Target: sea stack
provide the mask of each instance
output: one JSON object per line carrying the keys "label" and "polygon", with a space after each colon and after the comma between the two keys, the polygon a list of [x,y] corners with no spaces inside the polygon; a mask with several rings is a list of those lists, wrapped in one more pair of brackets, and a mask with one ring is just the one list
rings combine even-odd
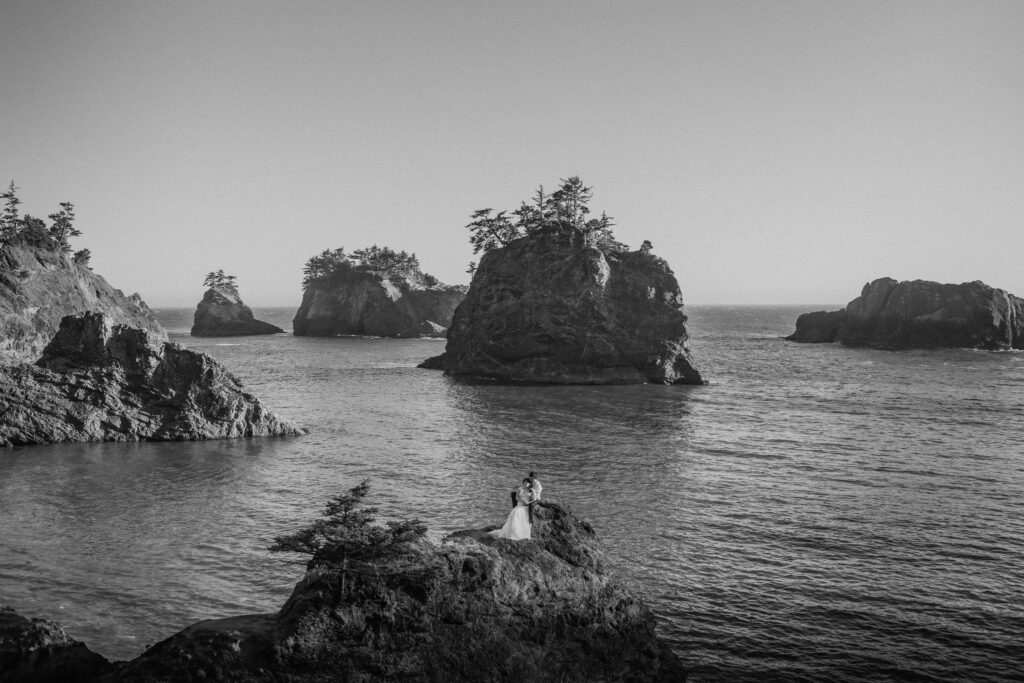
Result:
{"label": "sea stack", "polygon": [[241,299],[235,286],[217,285],[208,288],[198,305],[194,317],[194,324],[191,330],[191,336],[200,337],[213,337],[274,334],[285,332],[281,328],[266,322],[255,319],[251,310]]}
{"label": "sea stack", "polygon": [[329,250],[311,258],[307,264],[302,302],[293,320],[293,328],[295,336],[323,336],[362,335],[386,337],[443,337],[454,311],[465,296],[466,287],[446,285],[421,270],[415,255],[374,246],[346,254],[343,249]]}
{"label": "sea stack", "polygon": [[228,370],[210,357],[164,341],[151,332],[118,324],[102,313],[89,313],[64,317],[59,330],[36,363],[0,368],[0,446],[89,441],[174,441],[256,436],[298,435],[305,431],[268,411]]}
{"label": "sea stack", "polygon": [[573,230],[556,226],[543,228],[484,254],[475,273],[465,300],[455,311],[444,354],[426,361],[421,367],[441,369],[452,375],[483,377],[504,382],[572,384],[704,384],[690,356],[682,296],[675,277],[667,262],[645,247],[633,252],[616,242],[592,240]]}
{"label": "sea stack", "polygon": [[[324,681],[525,681],[579,683],[595,681],[680,682],[687,678],[683,663],[656,631],[655,616],[630,588],[608,574],[593,527],[554,501],[540,501],[536,509],[531,541],[492,540],[486,528],[455,532],[437,544],[413,533],[414,541],[393,541],[394,532],[375,526],[346,540],[345,561],[313,565],[279,612],[200,621],[148,649],[133,661],[109,663],[100,661],[80,644],[61,642],[63,649],[39,654],[14,647],[8,665],[31,680],[38,667],[47,672],[65,659],[70,681],[190,681],[194,680],[319,682]],[[60,630],[53,622],[30,622],[11,613],[12,642],[17,642],[19,625],[31,634],[32,629]]]}
{"label": "sea stack", "polygon": [[866,284],[859,295],[842,310],[803,314],[797,320],[795,333],[786,338],[792,341],[814,343],[839,342],[846,346],[896,350],[915,348],[972,348],[993,350],[1024,349],[1024,300],[980,281],[958,284],[946,284],[920,280],[899,282],[887,276]]}

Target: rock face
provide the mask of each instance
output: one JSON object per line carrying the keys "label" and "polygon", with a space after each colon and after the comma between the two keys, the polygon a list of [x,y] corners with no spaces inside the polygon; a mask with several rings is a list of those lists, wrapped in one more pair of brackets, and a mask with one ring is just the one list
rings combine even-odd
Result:
{"label": "rock face", "polygon": [[618,253],[576,243],[572,238],[553,233],[541,233],[511,241],[507,246],[487,252],[482,258],[464,302],[457,309],[448,333],[445,353],[424,363],[421,367],[443,369],[449,374],[485,377],[501,381],[571,384],[624,384],[628,383],[697,384],[704,383],[690,356],[681,294],[675,276],[665,261],[646,250]]}
{"label": "rock face", "polygon": [[891,278],[881,278],[865,285],[860,296],[839,311],[804,314],[798,318],[795,332],[786,339],[802,342],[839,342],[846,346],[897,349],[941,347],[991,349],[1024,349],[1024,300],[978,281],[960,284],[943,284],[920,280],[899,282]]}
{"label": "rock face", "polygon": [[121,663],[95,680],[108,681],[388,681],[399,680],[417,683],[432,681],[684,681],[686,675],[680,660],[656,634],[653,614],[627,588],[606,573],[593,529],[557,503],[544,501],[537,507],[532,541],[491,540],[485,529],[456,532],[437,545],[422,540],[402,555],[383,560],[366,571],[311,570],[278,613],[202,621],[152,647],[133,661]]}
{"label": "rock face", "polygon": [[255,319],[250,308],[246,306],[234,289],[227,287],[211,287],[205,293],[194,315],[194,323],[190,335],[200,337],[209,337],[274,334],[284,332],[284,330],[274,325]]}
{"label": "rock face", "polygon": [[330,282],[315,282],[306,289],[300,306],[293,320],[293,332],[297,336],[367,335],[389,337],[442,337],[456,308],[465,296],[466,287],[439,284],[428,285],[422,277],[391,274],[375,271],[349,269],[333,277]]}
{"label": "rock face", "polygon": [[36,364],[0,368],[0,446],[83,441],[189,440],[253,436],[294,435],[304,431],[268,411],[257,398],[246,392],[235,377],[212,358],[163,341],[157,333],[116,324],[111,318],[97,312],[65,317],[57,333]]}
{"label": "rock face", "polygon": [[126,296],[88,268],[75,263],[58,249],[44,247],[34,244],[26,236],[19,236],[0,248],[0,366],[35,360],[56,332],[63,317],[89,311],[103,313],[116,323],[147,330],[166,340],[166,335],[151,311],[138,295]]}
{"label": "rock face", "polygon": [[83,644],[70,638],[58,624],[40,619],[27,619],[17,614],[8,607],[0,607],[0,683],[28,682],[47,683],[61,683],[91,680],[112,668],[109,662],[102,656],[91,651]]}

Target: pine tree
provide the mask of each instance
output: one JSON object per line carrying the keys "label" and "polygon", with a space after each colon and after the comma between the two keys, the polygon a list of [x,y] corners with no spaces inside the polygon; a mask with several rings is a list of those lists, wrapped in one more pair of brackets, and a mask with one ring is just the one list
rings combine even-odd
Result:
{"label": "pine tree", "polygon": [[74,217],[73,204],[70,202],[62,202],[60,211],[48,216],[54,222],[49,229],[50,235],[60,250],[66,252],[71,250],[69,238],[83,234],[74,225]]}
{"label": "pine tree", "polygon": [[18,207],[22,201],[15,195],[18,189],[12,180],[9,186],[8,191],[0,195],[5,201],[3,212],[0,216],[0,242],[7,242],[16,236],[21,229],[23,223],[20,217]]}

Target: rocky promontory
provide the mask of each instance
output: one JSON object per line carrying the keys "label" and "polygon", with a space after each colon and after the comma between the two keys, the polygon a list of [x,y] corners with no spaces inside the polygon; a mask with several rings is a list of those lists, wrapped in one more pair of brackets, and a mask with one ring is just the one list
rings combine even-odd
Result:
{"label": "rocky promontory", "polygon": [[246,392],[238,380],[218,362],[207,356],[164,341],[158,333],[115,323],[114,319],[100,312],[64,317],[59,329],[36,363],[0,368],[0,446],[87,441],[163,441],[302,434],[303,430],[269,412],[255,396]]}
{"label": "rocky promontory", "polygon": [[850,301],[846,308],[831,312],[820,311],[801,315],[797,320],[795,333],[786,338],[792,341],[814,343],[839,342],[846,346],[886,349],[933,348],[1024,349],[1024,300],[978,281],[959,284],[946,284],[920,280],[899,282],[891,278],[881,278],[865,285],[860,296]]}
{"label": "rocky promontory", "polygon": [[454,314],[444,355],[427,360],[422,367],[441,369],[452,375],[477,376],[501,381],[571,384],[625,384],[630,383],[699,384],[704,382],[691,357],[681,292],[669,264],[646,248],[632,252],[618,246],[604,248],[569,230],[543,229],[485,253],[475,273],[467,297]]}
{"label": "rocky promontory", "polygon": [[293,331],[296,336],[320,336],[363,335],[389,337],[434,337],[443,336],[455,309],[465,296],[466,287],[446,285],[420,270],[416,256],[375,246],[348,254],[342,250],[326,251],[312,258],[307,265],[302,302],[293,320]]}
{"label": "rocky promontory", "polygon": [[[279,612],[201,621],[151,647],[133,661],[116,663],[98,671],[94,660],[84,659],[77,681],[338,681],[497,681],[514,680],[580,682],[619,681],[683,681],[687,677],[681,662],[656,632],[654,615],[627,587],[608,574],[592,527],[555,502],[541,501],[536,511],[532,541],[494,540],[485,533],[489,528],[456,532],[436,545],[413,533],[408,542],[393,542],[411,528],[395,522],[389,529],[362,527],[363,545],[346,536],[344,554],[336,562],[312,566]],[[49,662],[46,651],[40,657],[8,647],[8,663],[28,672]]]}
{"label": "rocky promontory", "polygon": [[259,335],[282,333],[283,329],[269,323],[255,319],[251,310],[242,300],[236,288],[232,286],[223,285],[209,287],[197,307],[194,317],[194,323],[191,329],[191,336],[204,337]]}
{"label": "rocky promontory", "polygon": [[26,229],[0,246],[0,365],[35,361],[57,331],[64,317],[89,311],[102,313],[116,323],[146,330],[166,341],[166,335],[151,311],[137,294],[126,296],[85,264],[74,259],[38,229]]}

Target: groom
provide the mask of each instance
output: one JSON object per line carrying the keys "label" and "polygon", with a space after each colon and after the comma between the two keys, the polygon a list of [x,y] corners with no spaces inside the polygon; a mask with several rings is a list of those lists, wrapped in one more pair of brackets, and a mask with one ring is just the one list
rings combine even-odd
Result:
{"label": "groom", "polygon": [[537,501],[541,499],[542,486],[540,482],[536,477],[536,472],[531,471],[528,476],[530,483],[530,487],[533,494],[533,500],[529,503],[528,508],[529,520],[532,525],[533,522],[534,508]]}

